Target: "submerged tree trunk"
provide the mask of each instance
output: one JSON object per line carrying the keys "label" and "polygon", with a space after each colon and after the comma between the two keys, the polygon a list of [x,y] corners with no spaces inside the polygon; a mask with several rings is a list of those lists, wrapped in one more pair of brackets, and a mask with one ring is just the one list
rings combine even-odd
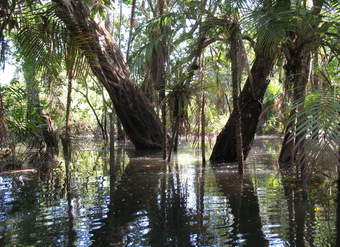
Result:
{"label": "submerged tree trunk", "polygon": [[[262,109],[262,102],[269,82],[268,78],[272,70],[276,55],[275,51],[277,44],[268,44],[266,41],[261,44],[258,44],[255,51],[256,57],[248,78],[239,97],[239,101],[242,123],[241,127],[242,133],[242,142],[244,159],[246,158],[250,150],[255,134],[258,122]],[[218,136],[211,155],[210,160],[215,163],[228,162],[233,162],[237,161],[236,128],[238,121],[237,115],[234,109],[227,123]]]}
{"label": "submerged tree trunk", "polygon": [[58,13],[59,17],[66,23],[68,29],[75,39],[82,37],[82,42],[78,41],[79,47],[86,55],[89,63],[93,72],[106,89],[112,101],[118,116],[127,134],[137,149],[161,149],[163,134],[162,126],[148,100],[142,92],[133,85],[133,83],[129,77],[129,73],[121,53],[111,35],[106,31],[104,27],[99,26],[94,20],[89,17],[89,11],[82,1],[70,0],[72,1],[60,0],[54,0],[59,6]]}
{"label": "submerged tree trunk", "polygon": [[[167,105],[165,100],[166,92],[165,94],[166,86],[166,65],[169,57],[168,50],[168,46],[166,38],[169,27],[161,20],[157,26],[156,26],[150,31],[149,36],[150,41],[153,45],[152,50],[152,55],[148,61],[146,77],[144,83],[144,90],[146,94],[149,98],[152,104],[156,106],[158,110],[160,106],[163,129],[163,133],[166,133],[166,110]],[[167,0],[157,0],[156,7],[153,11],[154,18],[162,18],[167,7]],[[167,138],[166,134],[163,137],[163,159],[166,160],[167,150]],[[176,144],[175,147],[176,150]]]}
{"label": "submerged tree trunk", "polygon": [[[321,1],[313,1],[313,8],[309,14],[319,18],[315,18],[315,22],[307,23],[301,23],[307,26],[303,29],[288,33],[288,37],[285,54],[287,62],[285,67],[287,84],[292,90],[292,102],[297,104],[297,101],[304,101],[306,93],[306,89],[309,78],[311,54],[311,52],[317,50],[318,41],[320,38],[319,33],[315,31],[321,20],[320,14],[324,1],[320,0]],[[289,117],[295,120],[289,122],[285,130],[285,134],[279,158],[280,165],[292,162],[296,162],[297,173],[303,175],[305,172],[304,162],[305,163],[304,145],[305,133],[296,133],[296,128],[302,125],[303,119],[295,117],[296,113],[304,108],[302,105],[292,110]]]}
{"label": "submerged tree trunk", "polygon": [[[288,83],[293,87],[292,91],[292,102],[295,103],[301,100],[304,100],[308,81],[310,54],[306,54],[302,51],[295,51],[291,50],[287,59],[286,70]],[[304,154],[303,149],[303,139],[304,133],[300,133],[299,135],[296,135],[295,130],[298,125],[301,124],[301,120],[293,117],[297,111],[301,111],[303,106],[298,107],[298,109],[294,108],[290,114],[290,118],[293,118],[294,118],[294,122],[293,121],[288,124],[285,130],[285,134],[279,158],[279,163],[285,163],[297,161],[297,159],[302,162],[298,163],[302,164]]]}

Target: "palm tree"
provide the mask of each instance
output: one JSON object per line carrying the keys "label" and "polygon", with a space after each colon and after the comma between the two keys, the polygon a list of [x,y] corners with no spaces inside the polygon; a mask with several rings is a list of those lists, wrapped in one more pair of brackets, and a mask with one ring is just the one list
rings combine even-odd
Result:
{"label": "palm tree", "polygon": [[[99,81],[106,89],[113,103],[117,114],[120,119],[127,134],[137,149],[146,149],[144,148],[159,149],[162,147],[163,132],[161,123],[157,117],[150,103],[141,90],[137,89],[129,77],[129,72],[122,55],[113,38],[104,27],[97,24],[90,15],[90,8],[83,1],[73,1],[55,0],[53,5],[49,3],[41,5],[27,6],[25,8],[26,12],[19,17],[23,17],[28,13],[33,20],[39,20],[46,23],[52,20],[54,25],[50,26],[46,25],[49,28],[43,33],[34,37],[27,37],[26,41],[33,41],[33,43],[43,45],[47,43],[55,51],[60,54],[63,49],[63,42],[73,41],[80,54],[85,55],[90,68]],[[51,50],[47,49],[39,49],[39,45],[33,48],[37,53],[31,53],[32,57],[41,55],[44,50],[46,54],[51,56]],[[19,28],[24,28],[28,29],[35,27],[25,25],[25,22],[21,22]],[[42,65],[48,61],[40,59],[43,57],[36,57],[35,60]],[[32,25],[32,21],[27,23]]]}
{"label": "palm tree", "polygon": [[[327,34],[329,29],[337,25],[335,21],[322,21],[325,16],[330,15],[334,16],[334,12],[339,6],[331,1],[313,1],[313,7],[307,8],[306,2],[296,1],[262,1],[262,7],[257,10],[251,10],[252,21],[258,29],[255,47],[255,58],[254,62],[240,96],[240,105],[242,124],[242,131],[243,151],[245,158],[250,150],[260,115],[262,111],[262,103],[269,81],[269,77],[272,72],[276,57],[282,53],[285,55],[287,63],[285,67],[287,70],[287,79],[294,91],[294,98],[297,99],[304,95],[307,83],[306,76],[309,75],[309,68],[310,54],[315,48],[321,37]],[[226,125],[217,138],[210,160],[214,162],[233,162],[237,160],[236,137],[237,114],[233,111]],[[285,138],[280,157],[281,161],[293,160],[291,156],[294,145],[287,145],[288,138]],[[286,135],[290,132],[293,126],[287,126]],[[298,141],[299,137],[294,143],[303,143]]]}
{"label": "palm tree", "polygon": [[[296,126],[293,131],[286,135],[287,140],[285,141],[288,143],[295,139],[297,148],[298,148],[302,142],[304,145],[304,159],[308,164],[312,164],[325,154],[334,156],[334,160],[339,160],[339,149],[338,145],[339,139],[339,128],[338,124],[340,120],[339,114],[340,110],[340,105],[339,101],[340,93],[339,87],[334,87],[328,88],[313,92],[299,99],[290,107],[290,111],[295,113],[287,119],[287,126],[293,126],[298,118],[300,123]],[[293,148],[293,152],[297,152],[296,147]],[[280,166],[284,167],[286,166],[282,165]]]}
{"label": "palm tree", "polygon": [[[259,23],[257,37],[257,41],[255,45],[255,59],[239,98],[239,102],[241,114],[242,124],[241,128],[242,134],[243,157],[246,158],[250,150],[255,134],[259,117],[262,111],[262,103],[269,81],[268,79],[272,71],[278,51],[278,45],[281,38],[281,29],[279,24],[282,24],[278,20],[285,12],[287,8],[287,1],[279,1],[272,3],[272,1],[264,1],[258,13],[253,13],[253,16],[257,18],[257,23]],[[238,115],[234,108],[228,121],[223,129],[218,136],[211,155],[210,160],[215,163],[226,162],[234,162],[238,160],[236,140],[237,123]],[[275,30],[275,34],[267,34]]]}
{"label": "palm tree", "polygon": [[[284,44],[284,50],[286,61],[285,69],[286,71],[286,87],[291,88],[291,101],[295,104],[299,101],[303,101],[306,95],[307,85],[309,81],[310,73],[312,52],[317,49],[321,42],[320,41],[322,36],[335,24],[328,20],[324,21],[321,15],[322,7],[326,5],[326,1],[313,1],[313,5],[311,9],[309,9],[305,6],[301,6],[296,4],[295,8],[291,8],[293,18],[287,26],[287,40]],[[295,128],[301,129],[300,126],[303,120],[297,113],[303,110],[304,105],[298,103],[299,107],[291,109],[290,118],[294,118],[294,121],[290,121],[285,130],[285,135],[279,159],[280,163],[298,162],[301,170],[305,169],[303,160],[304,156],[304,133],[300,132],[292,138],[292,132],[296,132]]]}

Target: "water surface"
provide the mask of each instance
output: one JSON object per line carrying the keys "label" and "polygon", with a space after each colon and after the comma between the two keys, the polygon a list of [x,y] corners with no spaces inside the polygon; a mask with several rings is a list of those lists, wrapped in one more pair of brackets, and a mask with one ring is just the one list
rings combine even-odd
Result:
{"label": "water surface", "polygon": [[336,189],[332,179],[320,178],[304,193],[292,180],[282,179],[276,163],[280,140],[273,138],[258,138],[248,160],[245,174],[241,177],[236,173],[237,169],[230,163],[214,169],[208,164],[204,167],[200,160],[200,153],[188,145],[182,145],[179,152],[171,163],[162,162],[160,154],[152,154],[136,152],[130,147],[118,146],[111,157],[96,145],[83,144],[75,146],[72,155],[72,162],[65,169],[65,161],[60,157],[54,166],[43,174],[0,174],[0,246],[161,246],[247,246],[251,247],[272,246],[335,246],[335,203]]}

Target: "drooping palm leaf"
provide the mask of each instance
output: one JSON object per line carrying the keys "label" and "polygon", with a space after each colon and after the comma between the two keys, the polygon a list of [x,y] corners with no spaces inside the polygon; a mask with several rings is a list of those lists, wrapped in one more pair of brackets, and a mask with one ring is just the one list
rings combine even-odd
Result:
{"label": "drooping palm leaf", "polygon": [[318,159],[323,152],[332,152],[337,158],[338,154],[340,131],[340,91],[338,87],[334,89],[329,89],[312,93],[307,96],[305,100],[299,100],[291,107],[290,112],[294,112],[296,113],[287,119],[287,124],[295,123],[296,119],[299,119],[299,123],[289,137],[292,140],[299,136],[299,141],[297,145],[304,141],[307,147],[313,147],[304,151],[308,158],[312,158],[314,161]]}
{"label": "drooping palm leaf", "polygon": [[82,77],[85,70],[89,70],[84,54],[78,49],[81,45],[83,39],[72,38],[62,21],[56,16],[54,4],[46,4],[44,9],[40,9],[27,14],[22,21],[27,21],[21,25],[15,38],[19,49],[19,53],[23,56],[29,57],[33,64],[36,70],[42,72],[42,76],[47,75],[57,78],[62,69],[65,68],[68,74],[72,76],[73,79]]}

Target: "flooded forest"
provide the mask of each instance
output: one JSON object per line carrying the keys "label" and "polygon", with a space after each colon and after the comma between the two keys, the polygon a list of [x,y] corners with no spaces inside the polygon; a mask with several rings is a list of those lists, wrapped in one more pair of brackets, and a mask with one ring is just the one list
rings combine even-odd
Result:
{"label": "flooded forest", "polygon": [[340,246],[340,88],[340,3],[336,0],[0,0],[0,247],[105,247],[109,246],[122,247],[336,247]]}

